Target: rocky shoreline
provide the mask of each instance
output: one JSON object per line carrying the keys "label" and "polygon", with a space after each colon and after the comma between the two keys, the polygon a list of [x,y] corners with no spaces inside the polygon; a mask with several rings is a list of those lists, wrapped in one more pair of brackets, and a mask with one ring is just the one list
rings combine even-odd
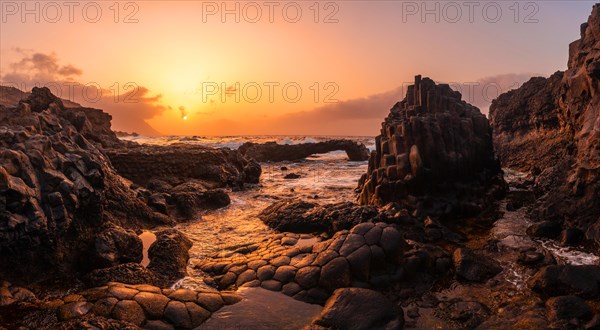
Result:
{"label": "rocky shoreline", "polygon": [[[448,86],[417,75],[405,98],[393,106],[376,141],[376,149],[369,155],[364,145],[342,140],[290,146],[246,143],[239,150],[217,149],[189,145],[151,146],[121,141],[110,128],[110,116],[100,110],[65,104],[45,87],[9,99],[19,103],[0,106],[0,329],[193,329],[215,320],[220,311],[243,303],[242,287],[276,292],[302,302],[323,306],[304,329],[600,329],[600,258],[589,264],[568,263],[546,246],[548,240],[598,256],[599,233],[600,109],[600,3],[581,30],[581,39],[570,45],[569,70],[546,78],[534,78],[519,89],[502,95],[493,103],[489,120]],[[190,260],[191,240],[173,226],[184,226],[202,213],[230,205],[229,192],[255,188],[261,182],[261,162],[299,159],[333,150],[346,150],[350,162],[368,159],[368,171],[358,180],[357,201],[322,204],[300,199],[279,199],[257,216],[275,232],[259,241],[200,260]],[[177,288],[176,283],[192,269],[201,273],[208,290]],[[150,231],[156,238],[148,247],[138,235]],[[140,264],[146,252],[149,264]],[[516,179],[512,170],[522,171]]]}

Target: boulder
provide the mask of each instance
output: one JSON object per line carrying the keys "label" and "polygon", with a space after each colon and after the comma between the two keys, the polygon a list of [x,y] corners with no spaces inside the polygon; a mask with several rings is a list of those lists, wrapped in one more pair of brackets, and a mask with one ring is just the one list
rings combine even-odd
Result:
{"label": "boulder", "polygon": [[159,279],[155,273],[138,263],[126,263],[106,268],[98,269],[87,274],[82,278],[88,287],[97,287],[105,285],[111,282],[119,282],[129,284],[155,284],[159,283]]}
{"label": "boulder", "polygon": [[402,308],[393,303],[380,293],[371,290],[358,288],[343,288],[335,291],[325,304],[323,309],[313,322],[313,324],[327,328],[340,329],[402,329],[404,322]]}
{"label": "boulder", "polygon": [[159,276],[165,279],[169,282],[173,282],[187,275],[187,265],[189,258],[188,250],[192,247],[192,242],[180,232],[174,229],[167,229],[156,232],[156,241],[150,247],[148,251],[150,262],[147,268],[151,270]]}
{"label": "boulder", "polygon": [[97,260],[96,265],[101,266],[108,267],[130,262],[139,263],[143,260],[143,245],[141,240],[135,232],[131,230],[126,230],[116,226],[110,227],[99,233],[95,240],[92,257]]}
{"label": "boulder", "polygon": [[546,303],[547,314],[549,319],[554,320],[589,319],[591,317],[592,313],[589,307],[584,300],[576,296],[570,295],[566,296],[554,297],[547,300]]}
{"label": "boulder", "polygon": [[585,298],[590,297],[597,297],[600,292],[600,266],[596,265],[550,265],[539,270],[534,276],[529,279],[528,284],[534,291],[546,296],[574,295]]}
{"label": "boulder", "polygon": [[496,275],[502,271],[502,267],[492,259],[479,255],[472,251],[466,248],[459,248],[454,251],[453,258],[456,274],[459,277],[465,280],[475,282],[483,282]]}

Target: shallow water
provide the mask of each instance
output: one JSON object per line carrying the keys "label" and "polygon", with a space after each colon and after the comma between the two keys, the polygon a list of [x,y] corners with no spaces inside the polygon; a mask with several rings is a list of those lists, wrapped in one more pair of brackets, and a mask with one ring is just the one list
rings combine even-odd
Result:
{"label": "shallow water", "polygon": [[144,231],[143,233],[139,235],[139,237],[142,241],[143,247],[143,258],[142,263],[141,261],[142,266],[148,266],[148,265],[150,261],[148,255],[148,250],[151,245],[156,241],[156,235],[150,231]]}

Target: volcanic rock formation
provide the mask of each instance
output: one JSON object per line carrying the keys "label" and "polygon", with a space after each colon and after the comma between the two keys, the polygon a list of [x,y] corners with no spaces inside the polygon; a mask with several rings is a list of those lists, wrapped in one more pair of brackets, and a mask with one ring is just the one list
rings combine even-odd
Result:
{"label": "volcanic rock formation", "polygon": [[565,222],[565,227],[576,227],[586,232],[588,238],[600,241],[600,36],[600,4],[595,4],[588,22],[581,25],[581,39],[570,44],[567,72],[557,72],[547,79],[539,77],[533,78],[518,89],[501,95],[491,104],[490,119],[494,134],[494,144],[503,166],[530,173],[535,176],[534,190],[540,199],[532,214],[540,220],[549,220],[559,224]]}
{"label": "volcanic rock formation", "polygon": [[[414,85],[408,87],[406,98],[394,106],[382,125],[381,134],[376,137],[376,151],[372,152],[369,162],[368,172],[359,181],[359,196],[357,201],[361,204],[382,205],[407,199],[408,196],[420,196],[433,195],[453,191],[458,194],[467,189],[460,184],[475,182],[475,187],[482,187],[501,172],[493,152],[491,130],[486,118],[477,108],[461,100],[461,93],[452,90],[447,84],[436,85],[432,79],[416,76]],[[475,205],[475,210],[480,210],[482,205]]]}
{"label": "volcanic rock formation", "polygon": [[247,142],[240,146],[239,151],[243,154],[258,161],[273,161],[275,162],[300,160],[315,154],[321,154],[341,150],[346,152],[350,161],[366,161],[369,157],[369,151],[364,144],[355,142],[350,140],[330,140],[328,141],[313,143],[305,143],[293,145],[283,145],[273,142],[269,142],[262,144]]}
{"label": "volcanic rock formation", "polygon": [[107,228],[117,225],[127,228],[149,227],[173,223],[171,219],[155,212],[139,199],[114,170],[105,156],[92,140],[109,143],[114,135],[109,128],[111,123],[95,124],[91,123],[110,119],[98,109],[65,109],[60,99],[51,94],[47,88],[34,88],[28,99],[21,101],[17,107],[9,108],[0,107],[0,206],[0,273],[4,278],[25,281],[51,276],[59,272],[73,273],[93,267],[90,256],[95,255],[94,238]]}

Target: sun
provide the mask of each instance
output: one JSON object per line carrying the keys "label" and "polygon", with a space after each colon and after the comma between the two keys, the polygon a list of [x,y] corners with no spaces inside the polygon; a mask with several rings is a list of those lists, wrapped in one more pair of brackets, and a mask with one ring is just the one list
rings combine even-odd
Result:
{"label": "sun", "polygon": [[187,115],[186,115],[181,118],[185,121],[188,119]]}

